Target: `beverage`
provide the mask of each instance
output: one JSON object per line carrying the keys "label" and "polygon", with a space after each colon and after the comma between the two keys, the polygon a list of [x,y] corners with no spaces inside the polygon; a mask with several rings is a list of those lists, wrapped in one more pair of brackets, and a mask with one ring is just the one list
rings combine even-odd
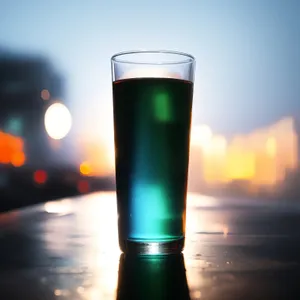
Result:
{"label": "beverage", "polygon": [[148,243],[166,243],[174,241],[184,240],[187,181],[189,152],[189,142],[193,89],[193,83],[189,81],[169,78],[133,78],[113,81],[114,128],[115,134],[117,195],[119,221],[119,238],[121,250],[125,252],[129,242]]}

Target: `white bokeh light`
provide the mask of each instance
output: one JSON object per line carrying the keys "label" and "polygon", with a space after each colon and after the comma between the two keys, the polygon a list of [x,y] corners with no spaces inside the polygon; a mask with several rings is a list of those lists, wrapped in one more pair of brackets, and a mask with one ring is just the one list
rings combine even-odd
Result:
{"label": "white bokeh light", "polygon": [[71,128],[72,124],[72,118],[70,113],[67,107],[64,105],[60,103],[53,103],[47,110],[45,114],[44,122],[45,124],[45,128],[49,136],[54,139],[58,140],[64,138],[69,132]]}

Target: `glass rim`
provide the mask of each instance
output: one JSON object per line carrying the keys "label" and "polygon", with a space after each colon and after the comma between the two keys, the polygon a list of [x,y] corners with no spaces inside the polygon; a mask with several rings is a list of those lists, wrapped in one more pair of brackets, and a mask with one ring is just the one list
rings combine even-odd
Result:
{"label": "glass rim", "polygon": [[[119,52],[115,54],[111,57],[111,61],[115,63],[139,65],[178,65],[183,64],[194,63],[195,61],[195,57],[190,54],[184,52],[169,50],[132,50],[128,51],[125,51]],[[182,59],[178,59],[173,61],[145,61],[136,61],[128,59],[125,58],[128,56],[133,55],[137,55],[140,54],[157,54],[172,55],[180,57],[182,57]],[[121,58],[124,57],[124,59]]]}

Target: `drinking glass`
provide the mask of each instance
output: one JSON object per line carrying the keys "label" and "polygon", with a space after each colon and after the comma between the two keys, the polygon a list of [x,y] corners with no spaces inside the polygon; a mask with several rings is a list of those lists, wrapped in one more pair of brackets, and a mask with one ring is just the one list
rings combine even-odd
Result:
{"label": "drinking glass", "polygon": [[153,254],[165,254],[180,253],[184,248],[189,148],[195,61],[194,57],[188,54],[172,51],[132,51],[115,54],[111,57],[113,89],[115,160],[119,242],[120,248],[124,253]]}

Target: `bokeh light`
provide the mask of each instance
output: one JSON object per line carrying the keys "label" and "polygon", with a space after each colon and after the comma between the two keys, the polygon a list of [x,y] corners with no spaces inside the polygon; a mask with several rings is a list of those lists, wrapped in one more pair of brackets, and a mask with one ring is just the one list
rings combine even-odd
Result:
{"label": "bokeh light", "polygon": [[25,161],[25,154],[22,152],[17,152],[13,154],[11,160],[12,165],[16,167],[22,167],[20,166],[24,165]]}
{"label": "bokeh light", "polygon": [[295,121],[292,117],[287,117],[274,124],[254,130],[248,134],[235,135],[231,138],[225,138],[224,136],[216,134],[205,124],[193,126],[191,133],[191,151],[190,180],[194,182],[194,186],[201,181],[210,186],[218,184],[229,183],[235,181],[247,181],[247,186],[248,192],[255,192],[261,186],[275,187],[276,184],[283,181],[287,172],[296,169],[298,165],[298,154],[297,135],[295,131]]}
{"label": "bokeh light", "polygon": [[80,166],[80,173],[83,175],[90,175],[92,171],[92,167],[90,163],[86,161],[84,162],[82,162]]}
{"label": "bokeh light", "polygon": [[271,157],[275,157],[276,155],[277,146],[276,139],[274,137],[270,137],[269,139],[268,137],[266,144],[266,148],[267,154]]}
{"label": "bokeh light", "polygon": [[0,131],[0,164],[10,164],[14,166],[15,167],[20,167],[24,165],[26,161],[26,156],[24,152],[24,143],[22,139],[13,135],[6,133]]}
{"label": "bokeh light", "polygon": [[209,147],[212,136],[212,131],[210,127],[207,125],[204,124],[200,125],[196,125],[192,126],[191,133],[191,143],[194,145],[200,146],[201,148],[206,149]]}
{"label": "bokeh light", "polygon": [[86,180],[80,180],[77,185],[77,188],[80,193],[84,194],[89,192],[90,190],[90,186],[88,181]]}
{"label": "bokeh light", "polygon": [[47,180],[48,176],[46,171],[42,170],[39,170],[35,171],[33,176],[34,180],[37,184],[44,184]]}
{"label": "bokeh light", "polygon": [[46,89],[43,89],[41,92],[41,98],[46,101],[47,100],[49,100],[51,95],[50,96],[50,92]]}
{"label": "bokeh light", "polygon": [[45,123],[45,128],[49,136],[54,139],[58,140],[64,138],[69,132],[71,128],[72,124],[72,117],[70,112],[66,106],[61,103],[53,103],[47,110],[45,114],[44,125]]}

